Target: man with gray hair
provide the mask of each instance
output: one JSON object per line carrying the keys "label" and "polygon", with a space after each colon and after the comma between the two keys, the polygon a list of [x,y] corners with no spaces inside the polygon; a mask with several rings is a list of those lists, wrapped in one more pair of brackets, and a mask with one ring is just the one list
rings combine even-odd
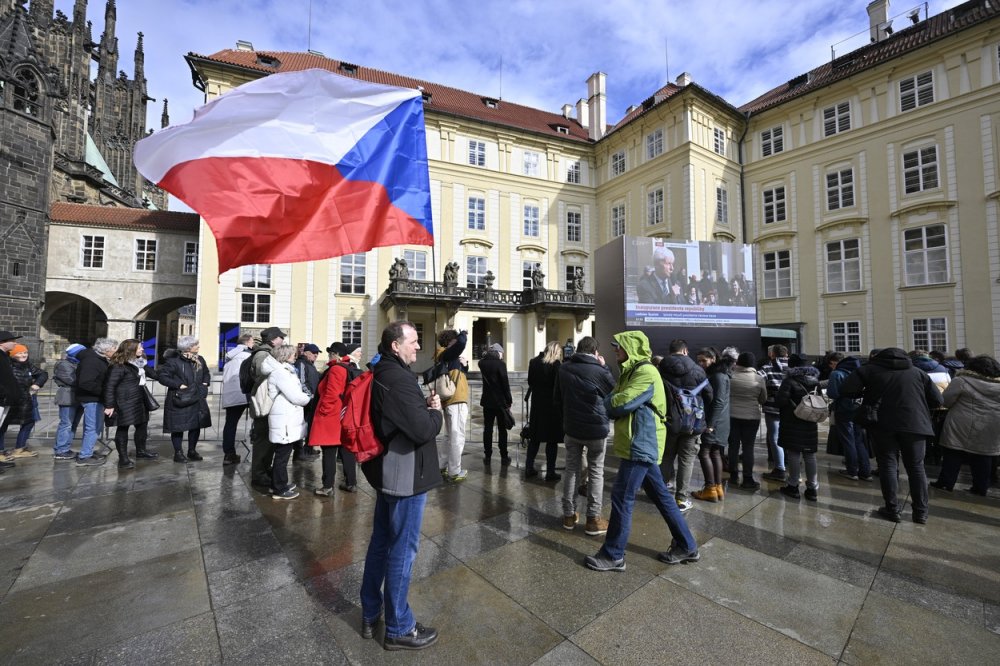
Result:
{"label": "man with gray hair", "polygon": [[83,411],[83,429],[81,449],[77,457],[77,465],[82,466],[102,465],[105,461],[105,456],[94,452],[94,448],[99,436],[103,420],[103,384],[110,366],[110,359],[118,347],[118,341],[110,338],[97,338],[92,348],[81,351],[78,355],[79,362],[76,375],[76,397]]}
{"label": "man with gray hair", "polygon": [[673,252],[668,248],[662,245],[655,245],[652,257],[653,265],[653,272],[642,277],[637,284],[637,295],[639,303],[658,304],[675,304],[684,302],[682,291],[683,286],[680,281],[673,277],[675,257]]}

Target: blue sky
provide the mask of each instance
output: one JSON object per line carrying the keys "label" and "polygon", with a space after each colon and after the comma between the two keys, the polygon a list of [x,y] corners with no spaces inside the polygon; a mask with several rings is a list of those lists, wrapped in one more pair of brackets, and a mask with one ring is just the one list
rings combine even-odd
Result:
{"label": "blue sky", "polygon": [[[169,98],[172,125],[187,122],[204,97],[194,88],[183,56],[190,51],[207,55],[247,39],[259,50],[318,50],[327,56],[493,96],[559,113],[562,105],[586,96],[586,77],[599,69],[607,74],[609,123],[620,119],[629,105],[637,104],[685,70],[698,83],[737,106],[775,86],[830,59],[832,45],[856,36],[838,48],[838,54],[867,42],[867,0],[545,0],[384,0],[311,0],[300,0],[117,0],[117,26],[121,67],[131,76],[136,33],[143,31],[149,94],[158,100],[150,105],[149,127],[158,128],[163,98]],[[89,0],[94,40],[99,40],[104,27],[104,0]],[[905,13],[924,4],[910,1],[890,5],[898,29],[908,24]],[[931,16],[961,3],[957,0],[933,0],[928,3]],[[71,15],[73,0],[57,0],[56,7]]]}

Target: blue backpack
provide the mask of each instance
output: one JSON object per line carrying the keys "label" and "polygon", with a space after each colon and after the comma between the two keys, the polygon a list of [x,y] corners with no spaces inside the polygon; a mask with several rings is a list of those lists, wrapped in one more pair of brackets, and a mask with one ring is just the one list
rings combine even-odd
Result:
{"label": "blue backpack", "polygon": [[667,430],[671,434],[697,435],[704,432],[707,426],[704,404],[700,394],[703,389],[710,383],[706,378],[703,382],[691,389],[677,387],[668,382],[664,382],[669,390],[669,397]]}

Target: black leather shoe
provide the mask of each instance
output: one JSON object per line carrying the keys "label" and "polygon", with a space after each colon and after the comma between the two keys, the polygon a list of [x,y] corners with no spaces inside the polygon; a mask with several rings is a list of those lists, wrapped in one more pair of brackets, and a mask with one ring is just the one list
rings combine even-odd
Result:
{"label": "black leather shoe", "polygon": [[241,460],[240,456],[237,454],[225,454],[223,461],[223,465],[230,465],[239,464]]}
{"label": "black leather shoe", "polygon": [[187,454],[187,458],[192,461],[202,461],[203,457],[194,450],[189,450]]}
{"label": "black leather shoe", "polygon": [[150,452],[146,450],[137,451],[135,455],[135,459],[158,459],[158,453],[154,452]]}
{"label": "black leather shoe", "polygon": [[378,622],[381,620],[382,616],[380,615],[370,622],[363,619],[362,617],[362,624],[361,633],[363,639],[373,639]]}
{"label": "black leather shoe", "polygon": [[183,463],[187,463],[188,461],[187,457],[180,451],[176,451],[174,454],[173,459],[174,462]]}
{"label": "black leather shoe", "polygon": [[901,523],[901,517],[899,513],[888,508],[883,506],[877,508],[877,515],[891,522],[897,523]]}
{"label": "black leather shoe", "polygon": [[538,472],[536,469],[532,468],[526,468],[524,474],[526,479],[527,478],[531,478],[536,477],[538,476]]}
{"label": "black leather shoe", "polygon": [[423,626],[416,622],[414,629],[402,636],[394,638],[386,636],[384,643],[384,650],[420,650],[428,647],[434,644],[438,637],[438,633],[436,629]]}

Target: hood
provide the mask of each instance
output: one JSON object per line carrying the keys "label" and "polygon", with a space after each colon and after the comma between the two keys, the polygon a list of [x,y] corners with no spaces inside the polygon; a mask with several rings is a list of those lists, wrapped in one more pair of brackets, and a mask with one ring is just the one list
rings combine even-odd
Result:
{"label": "hood", "polygon": [[621,365],[623,371],[641,361],[648,361],[651,356],[651,350],[648,338],[642,331],[626,331],[614,335],[613,340],[624,349],[629,358]]}
{"label": "hood", "polygon": [[913,366],[911,360],[905,351],[899,348],[890,347],[880,350],[871,362],[878,366],[892,370],[904,370]]}
{"label": "hood", "polygon": [[836,369],[844,371],[848,373],[852,372],[861,366],[861,362],[859,358],[852,356],[847,356],[839,362]]}
{"label": "hood", "polygon": [[244,352],[249,351],[245,345],[238,345],[226,353],[226,360],[233,360],[235,357]]}
{"label": "hood", "polygon": [[179,352],[175,349],[167,349],[163,355],[163,359],[165,360],[170,358],[179,357],[181,356]]}
{"label": "hood", "polygon": [[590,354],[575,353],[570,357],[568,362],[575,363],[583,363],[596,364],[600,365],[600,363],[596,357]]}
{"label": "hood", "polygon": [[912,363],[912,364],[922,370],[923,370],[929,374],[931,373],[938,372],[947,373],[948,369],[930,357],[925,355],[910,358]]}
{"label": "hood", "polygon": [[662,373],[666,376],[672,378],[680,378],[685,376],[695,367],[701,368],[688,355],[670,354],[663,358],[659,367]]}
{"label": "hood", "polygon": [[810,391],[819,384],[820,371],[816,368],[812,366],[802,366],[794,368],[788,368],[786,372],[787,377],[796,381],[805,388]]}

